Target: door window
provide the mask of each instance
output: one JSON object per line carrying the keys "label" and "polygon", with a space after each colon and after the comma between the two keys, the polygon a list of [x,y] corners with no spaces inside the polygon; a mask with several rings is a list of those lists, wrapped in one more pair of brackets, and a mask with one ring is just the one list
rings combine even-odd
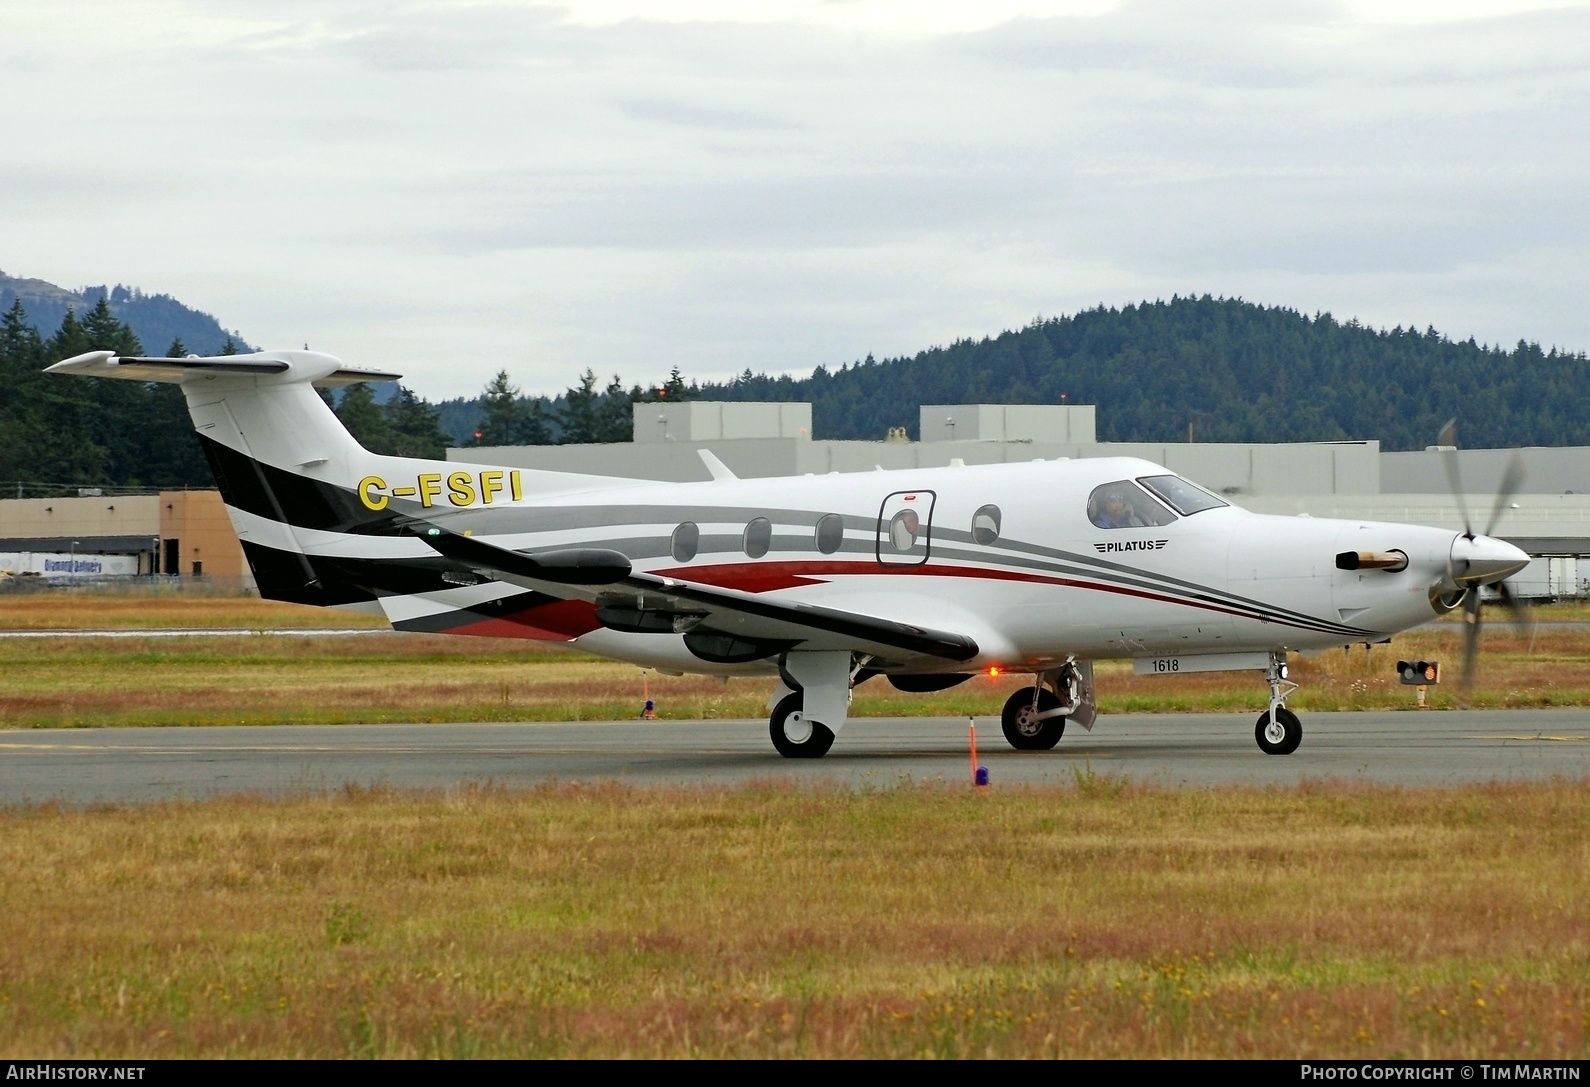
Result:
{"label": "door window", "polygon": [[932,491],[902,491],[889,495],[881,506],[877,529],[877,558],[880,563],[895,565],[915,565],[926,561],[930,551],[931,518],[935,497]]}

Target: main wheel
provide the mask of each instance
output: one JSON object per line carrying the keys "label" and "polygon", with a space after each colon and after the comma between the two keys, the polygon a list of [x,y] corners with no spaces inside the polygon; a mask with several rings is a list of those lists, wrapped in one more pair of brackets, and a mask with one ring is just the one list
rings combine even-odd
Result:
{"label": "main wheel", "polygon": [[1268,710],[1258,718],[1255,735],[1258,745],[1266,754],[1285,755],[1293,753],[1301,743],[1302,729],[1298,717],[1284,707],[1277,709],[1273,723]]}
{"label": "main wheel", "polygon": [[778,703],[770,718],[770,733],[773,745],[780,754],[787,758],[819,758],[826,754],[834,742],[834,733],[822,723],[806,718],[802,711],[803,700],[800,693],[792,693]]}
{"label": "main wheel", "polygon": [[1007,701],[1001,713],[1002,728],[1007,741],[1017,750],[1045,750],[1053,748],[1063,736],[1066,718],[1060,715],[1037,720],[1036,713],[1059,708],[1061,703],[1058,697],[1046,688],[1039,688],[1035,712],[1032,687],[1016,691]]}

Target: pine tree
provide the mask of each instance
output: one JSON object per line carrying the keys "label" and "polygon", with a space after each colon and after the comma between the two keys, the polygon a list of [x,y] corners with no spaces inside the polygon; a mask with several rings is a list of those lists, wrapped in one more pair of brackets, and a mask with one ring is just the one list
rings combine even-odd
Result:
{"label": "pine tree", "polygon": [[549,444],[551,440],[550,423],[543,402],[538,398],[524,398],[510,380],[507,372],[503,369],[488,383],[482,395],[482,421],[471,444],[481,446]]}
{"label": "pine tree", "polygon": [[586,444],[600,441],[600,424],[598,406],[599,395],[596,391],[596,377],[593,370],[588,368],[581,377],[579,385],[566,390],[559,420],[560,428],[559,444]]}
{"label": "pine tree", "polygon": [[396,393],[382,408],[388,426],[389,444],[383,448],[370,447],[373,451],[390,455],[439,460],[444,458],[448,440],[439,428],[439,413],[436,408],[417,396],[405,386],[399,385]]}
{"label": "pine tree", "polygon": [[129,327],[118,320],[111,312],[106,298],[102,295],[81,324],[82,332],[89,346],[87,350],[111,350],[121,356],[138,356],[143,354],[143,346]]}
{"label": "pine tree", "polygon": [[184,358],[190,353],[180,337],[174,339],[167,349],[164,357],[169,358]]}
{"label": "pine tree", "polygon": [[[681,401],[698,398],[698,389],[693,383],[687,386],[679,366],[675,365],[671,369],[668,381],[659,390],[659,398],[668,401]],[[745,370],[745,377],[749,377],[751,371]]]}
{"label": "pine tree", "polygon": [[626,442],[633,440],[633,395],[624,389],[620,379],[616,373],[595,405],[595,419],[596,441],[605,443]]}
{"label": "pine tree", "polygon": [[238,354],[239,350],[238,346],[231,334],[228,334],[217,354],[221,356],[228,356]]}
{"label": "pine tree", "polygon": [[518,434],[516,444],[529,445],[547,445],[553,443],[553,415],[544,397],[530,397],[524,404],[524,414]]}
{"label": "pine tree", "polygon": [[360,445],[373,452],[382,452],[392,447],[395,439],[387,416],[375,401],[370,383],[361,382],[350,386],[345,390],[335,410],[335,414]]}

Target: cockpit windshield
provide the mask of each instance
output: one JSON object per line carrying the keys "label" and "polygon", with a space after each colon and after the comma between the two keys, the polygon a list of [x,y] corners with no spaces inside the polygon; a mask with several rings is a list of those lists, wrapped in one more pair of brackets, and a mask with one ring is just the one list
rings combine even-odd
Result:
{"label": "cockpit windshield", "polygon": [[1162,526],[1170,524],[1177,519],[1175,514],[1152,498],[1129,479],[1104,484],[1094,489],[1088,499],[1088,515],[1091,522],[1099,528],[1111,529]]}
{"label": "cockpit windshield", "polygon": [[1188,516],[1213,508],[1226,507],[1228,503],[1178,476],[1168,475],[1141,477],[1137,481],[1180,514]]}

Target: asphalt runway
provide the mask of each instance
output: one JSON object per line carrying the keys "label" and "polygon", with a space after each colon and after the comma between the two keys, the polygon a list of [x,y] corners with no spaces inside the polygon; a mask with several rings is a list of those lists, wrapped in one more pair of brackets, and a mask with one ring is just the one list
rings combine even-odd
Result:
{"label": "asphalt runway", "polygon": [[[810,762],[782,759],[772,751],[763,721],[592,722],[0,731],[0,804],[57,800],[71,805],[204,797],[234,793],[284,794],[325,791],[350,783],[445,788],[473,782],[522,787],[550,781],[620,781],[640,785],[788,781],[877,788],[908,782],[970,780],[967,722],[963,717],[851,720],[827,757]],[[1124,715],[1101,718],[1091,734],[1072,727],[1052,752],[1022,754],[1005,745],[995,718],[978,719],[979,754],[994,787],[1015,783],[1072,783],[1087,770],[1180,787],[1225,783],[1286,784],[1318,778],[1428,785],[1522,778],[1590,777],[1590,709],[1524,711],[1305,713],[1303,746],[1292,756],[1265,756],[1255,745],[1251,715]]]}

